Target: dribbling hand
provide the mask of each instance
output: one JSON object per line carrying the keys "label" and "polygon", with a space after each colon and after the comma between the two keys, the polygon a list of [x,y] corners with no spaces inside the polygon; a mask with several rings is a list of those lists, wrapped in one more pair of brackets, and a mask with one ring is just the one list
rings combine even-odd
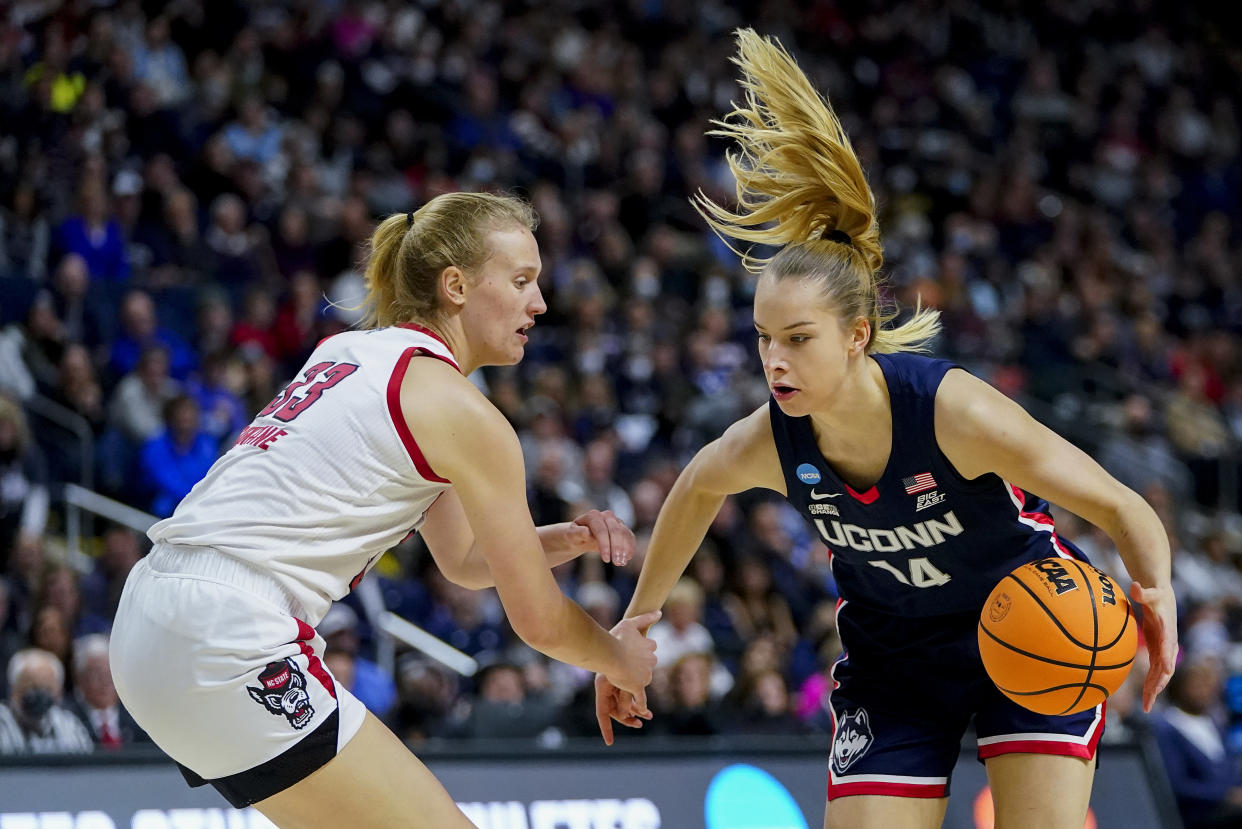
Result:
{"label": "dribbling hand", "polygon": [[609,510],[592,510],[572,520],[569,530],[569,537],[576,550],[583,552],[599,551],[602,561],[619,566],[625,566],[633,556],[635,549],[635,537],[632,531]]}
{"label": "dribbling hand", "polygon": [[616,687],[603,675],[597,674],[595,678],[596,714],[601,735],[607,745],[611,746],[614,741],[612,719],[630,728],[641,728],[644,720],[652,719],[652,711],[637,705],[633,695]]}
{"label": "dribbling hand", "polygon": [[1156,697],[1165,687],[1174,673],[1178,651],[1178,637],[1176,619],[1176,601],[1171,587],[1157,588],[1147,588],[1134,581],[1130,587],[1130,597],[1133,603],[1143,606],[1142,628],[1151,663],[1143,686],[1143,710],[1149,713]]}
{"label": "dribbling hand", "polygon": [[660,618],[661,612],[657,610],[622,620],[609,632],[618,640],[620,647],[620,656],[618,664],[607,676],[608,681],[619,689],[632,695],[637,706],[642,710],[646,710],[645,688],[651,681],[654,668],[656,664],[656,643],[641,633]]}

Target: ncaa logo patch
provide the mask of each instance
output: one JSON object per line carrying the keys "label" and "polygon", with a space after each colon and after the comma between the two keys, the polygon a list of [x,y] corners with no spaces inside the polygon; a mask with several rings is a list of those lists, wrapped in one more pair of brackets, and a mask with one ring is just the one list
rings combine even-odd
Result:
{"label": "ncaa logo patch", "polygon": [[245,686],[251,697],[262,705],[273,715],[284,715],[292,727],[300,730],[310,722],[314,712],[306,686],[305,676],[294,661],[288,658],[282,661],[268,663],[257,678],[262,688]]}
{"label": "ncaa logo patch", "polygon": [[814,485],[818,483],[822,480],[822,476],[819,470],[814,466],[808,463],[803,463],[797,467],[796,472],[797,477],[803,484]]}
{"label": "ncaa logo patch", "polygon": [[874,741],[870,727],[868,715],[865,709],[859,708],[856,712],[842,716],[838,722],[832,750],[832,766],[835,773],[842,774],[860,757],[867,751]]}

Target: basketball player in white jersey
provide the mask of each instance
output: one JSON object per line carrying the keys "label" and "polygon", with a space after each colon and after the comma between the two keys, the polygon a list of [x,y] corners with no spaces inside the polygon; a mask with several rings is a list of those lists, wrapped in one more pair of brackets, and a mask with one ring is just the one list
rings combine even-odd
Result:
{"label": "basketball player in white jersey", "polygon": [[369,328],[336,335],[320,343],[297,378],[263,410],[169,518],[151,528],[152,552],[134,568],[123,593],[112,638],[111,661],[117,691],[138,722],[181,767],[191,785],[212,784],[235,806],[253,805],[280,827],[366,826],[471,827],[444,788],[388,729],[335,680],[322,662],[324,641],[313,631],[332,603],[350,590],[383,552],[417,529],[448,579],[476,589],[494,584],[515,632],[544,654],[594,670],[641,699],[655,662],[654,646],[637,631],[655,621],[654,612],[605,631],[560,591],[549,569],[590,549],[622,564],[633,552],[633,536],[611,513],[592,512],[571,523],[535,528],[527,506],[523,462],[515,430],[466,377],[478,366],[517,364],[536,316],[547,310],[536,280],[541,268],[532,209],[520,199],[458,192],[439,196],[416,212],[388,217],[375,231],[367,269]]}

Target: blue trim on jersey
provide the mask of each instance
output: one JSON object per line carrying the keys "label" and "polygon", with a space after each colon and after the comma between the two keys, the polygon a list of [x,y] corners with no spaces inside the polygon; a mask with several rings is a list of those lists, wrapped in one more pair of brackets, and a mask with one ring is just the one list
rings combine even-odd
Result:
{"label": "blue trim on jersey", "polygon": [[[1055,537],[1047,501],[1012,487],[992,473],[967,481],[941,452],[934,435],[935,395],[944,376],[956,364],[915,354],[872,355],[883,371],[892,409],[892,445],[886,468],[872,490],[858,494],[844,482],[818,448],[810,417],[789,417],[782,412],[774,398],[769,401],[770,419],[790,501],[812,524],[832,554],[832,570],[842,598],[881,613],[922,617],[979,610],[996,583],[1020,564],[1056,555],[1086,558],[1071,545]],[[823,476],[813,484],[797,473],[808,464]]]}

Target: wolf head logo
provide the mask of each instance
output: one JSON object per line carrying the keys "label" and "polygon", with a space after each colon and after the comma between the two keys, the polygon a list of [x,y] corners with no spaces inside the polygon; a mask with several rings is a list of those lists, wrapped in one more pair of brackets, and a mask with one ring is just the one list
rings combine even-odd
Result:
{"label": "wolf head logo", "polygon": [[832,757],[833,770],[841,775],[860,757],[868,750],[874,740],[869,724],[868,713],[860,707],[856,712],[843,715],[838,721],[833,744]]}
{"label": "wolf head logo", "polygon": [[305,676],[294,661],[288,658],[282,661],[268,663],[258,677],[261,688],[246,686],[252,698],[264,706],[272,715],[284,715],[293,728],[302,729],[309,723],[314,713],[306,686]]}

